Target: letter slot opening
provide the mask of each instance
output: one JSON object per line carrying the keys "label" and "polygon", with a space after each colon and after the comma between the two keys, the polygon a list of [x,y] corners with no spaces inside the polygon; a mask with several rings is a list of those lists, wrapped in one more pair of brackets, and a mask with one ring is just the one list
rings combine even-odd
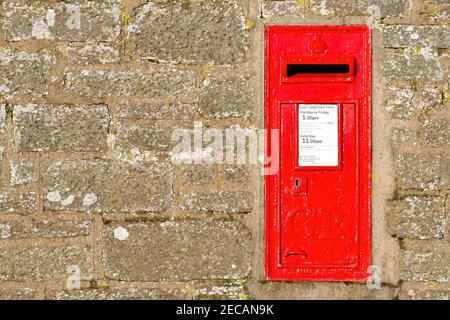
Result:
{"label": "letter slot opening", "polygon": [[283,83],[322,82],[353,82],[355,77],[355,63],[354,58],[350,57],[297,57],[289,56],[281,59],[281,66],[282,73],[281,80]]}
{"label": "letter slot opening", "polygon": [[350,64],[287,64],[287,77],[292,77],[297,75],[308,74],[348,74],[350,71]]}

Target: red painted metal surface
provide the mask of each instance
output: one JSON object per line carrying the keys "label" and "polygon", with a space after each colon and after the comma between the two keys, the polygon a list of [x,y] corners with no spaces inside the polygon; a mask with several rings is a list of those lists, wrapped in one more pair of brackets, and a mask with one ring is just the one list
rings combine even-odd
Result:
{"label": "red painted metal surface", "polygon": [[[268,26],[266,30],[266,98],[265,108],[266,142],[266,157],[272,154],[270,150],[280,147],[279,167],[275,174],[266,175],[265,197],[266,201],[266,278],[270,280],[362,281],[369,277],[367,270],[371,260],[371,61],[370,30],[364,26]],[[299,110],[309,104],[321,104],[338,105],[330,108],[337,111],[336,137],[338,149],[335,164],[322,166],[299,166]],[[270,137],[274,130],[279,130],[278,146],[271,145]]]}

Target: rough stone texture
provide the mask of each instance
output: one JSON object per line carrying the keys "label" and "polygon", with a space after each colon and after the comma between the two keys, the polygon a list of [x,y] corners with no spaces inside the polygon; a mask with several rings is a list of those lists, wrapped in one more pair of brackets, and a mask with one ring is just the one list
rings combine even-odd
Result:
{"label": "rough stone texture", "polygon": [[385,84],[386,91],[385,98],[385,106],[391,117],[395,119],[408,120],[416,119],[435,109],[439,109],[442,103],[442,91],[441,87],[434,85],[428,85],[416,89],[412,84],[405,82],[390,82]]}
{"label": "rough stone texture", "polygon": [[180,173],[178,179],[181,184],[186,185],[199,185],[206,184],[212,182],[216,175],[216,169],[214,165],[193,165],[191,166],[187,166],[182,168]]}
{"label": "rough stone texture", "polygon": [[2,289],[4,288],[0,289],[0,300],[31,300],[35,299],[35,292],[34,290],[30,288],[10,289]]}
{"label": "rough stone texture", "polygon": [[44,206],[45,210],[64,211],[84,211],[101,213],[108,212],[163,212],[170,206],[172,198],[172,184],[173,176],[169,167],[162,163],[149,165],[136,165],[108,160],[69,160],[54,162],[47,170],[43,178]]}
{"label": "rough stone texture", "polygon": [[412,102],[416,113],[419,115],[422,115],[431,110],[437,109],[441,106],[442,102],[442,89],[438,86],[432,85],[428,85],[418,89],[416,93]]}
{"label": "rough stone texture", "polygon": [[450,279],[450,268],[448,268],[450,261],[450,252],[448,249],[449,243],[442,241],[428,241],[416,240],[406,241],[405,239],[404,247],[405,247],[404,251],[402,271],[402,278],[408,281],[417,281],[421,282],[426,281],[432,281],[449,283]]}
{"label": "rough stone texture", "polygon": [[183,186],[202,185],[212,183],[218,179],[230,184],[248,182],[249,175],[247,168],[243,165],[219,165],[215,164],[211,165],[205,164],[196,164],[192,165],[182,165],[177,176],[178,183]]}
{"label": "rough stone texture", "polygon": [[120,32],[121,21],[120,18],[121,1],[117,0],[97,1],[71,1],[67,3],[50,3],[43,1],[35,1],[31,4],[27,5],[22,5],[14,1],[6,0],[3,4],[4,17],[2,23],[6,31],[8,41],[18,41],[30,39],[53,39],[63,41],[111,41],[117,38]]}
{"label": "rough stone texture", "polygon": [[240,117],[247,117],[252,115],[255,107],[253,87],[251,83],[252,73],[245,68],[218,67],[210,70],[207,79],[203,81],[203,85],[200,93],[199,110],[200,114],[208,117],[215,118]]}
{"label": "rough stone texture", "polygon": [[230,284],[228,285],[213,285],[201,287],[196,289],[193,294],[193,299],[196,300],[242,300],[247,299],[248,295],[244,286],[242,285],[236,285]]}
{"label": "rough stone texture", "polygon": [[369,290],[366,283],[330,282],[317,282],[312,281],[306,282],[267,281],[262,284],[257,284],[255,280],[250,280],[248,287],[252,298],[276,300],[312,300],[316,299],[321,300],[333,299],[346,300],[391,300],[396,298],[396,293],[397,289],[389,286],[381,286],[381,288],[376,290]]}
{"label": "rough stone texture", "polygon": [[449,119],[441,118],[439,119],[430,119],[423,122],[419,132],[419,136],[422,141],[425,145],[436,147],[441,147],[448,148],[450,145],[450,123]]}
{"label": "rough stone texture", "polygon": [[145,96],[149,98],[168,98],[191,99],[198,90],[196,73],[193,69],[189,68],[170,65],[149,65],[144,69],[134,67],[127,70],[99,70],[91,69],[69,70],[65,72],[65,90],[69,93],[80,96],[95,97],[118,97]]}
{"label": "rough stone texture", "polygon": [[0,213],[3,214],[7,213],[10,214],[17,214],[26,215],[34,213],[37,211],[37,204],[38,200],[35,192],[24,192],[13,190],[5,190],[0,192]]}
{"label": "rough stone texture", "polygon": [[57,300],[182,300],[187,299],[186,291],[178,289],[156,288],[145,288],[131,287],[126,289],[117,288],[101,289],[64,290],[58,291],[51,291],[46,294],[47,298]]}
{"label": "rough stone texture", "polygon": [[301,1],[265,1],[261,3],[261,14],[263,18],[268,18],[286,16],[293,16],[300,15],[305,12],[305,3]]}
{"label": "rough stone texture", "polygon": [[372,5],[379,6],[381,17],[394,16],[402,16],[406,14],[409,7],[409,0],[350,0],[346,1],[334,0],[310,0],[311,11],[316,14],[326,16],[359,16],[363,15],[368,16],[369,14],[368,8]]}
{"label": "rough stone texture", "polygon": [[398,188],[403,189],[414,189],[437,190],[450,187],[449,167],[449,163],[448,159],[441,155],[429,154],[430,153],[418,154],[407,153],[398,155],[395,161],[395,176]]}
{"label": "rough stone texture", "polygon": [[[0,104],[0,159],[2,159],[4,155],[7,141],[6,130],[6,116],[7,118],[6,109],[6,104]],[[1,174],[1,169],[0,171],[0,176]]]}
{"label": "rough stone texture", "polygon": [[35,105],[31,104],[23,106],[15,106],[13,115],[14,129],[14,145],[17,150],[23,152],[64,151],[99,151],[106,148],[106,142],[110,119],[108,108],[104,105],[94,106],[44,105]]}
{"label": "rough stone texture", "polygon": [[[209,221],[185,220],[187,221],[174,221],[139,223],[115,223],[106,225],[103,231],[103,263],[105,271],[107,277],[117,280],[134,281],[145,281],[207,279],[233,279],[246,277],[250,271],[252,250],[250,233],[244,226],[237,222],[217,220]],[[117,239],[114,235],[114,231],[121,227],[126,230],[127,239],[123,240]]]}
{"label": "rough stone texture", "polygon": [[91,220],[84,219],[86,220],[73,221],[69,220],[49,220],[13,221],[0,221],[0,239],[15,239],[38,238],[61,238],[85,236],[89,235],[92,223]]}
{"label": "rough stone texture", "polygon": [[393,25],[383,26],[383,43],[385,47],[394,48],[404,48],[417,46],[422,47],[427,47],[446,48],[450,47],[450,26],[446,25],[440,26],[415,26]]}
{"label": "rough stone texture", "polygon": [[90,250],[87,246],[81,245],[70,245],[60,246],[18,246],[10,247],[0,246],[0,258],[2,262],[0,265],[0,280],[13,281],[29,281],[58,280],[64,280],[71,274],[67,272],[67,267],[76,266],[81,270],[80,277],[83,280],[88,280],[92,278],[92,272],[93,268]]}
{"label": "rough stone texture", "polygon": [[[445,50],[445,52],[442,48],[440,54],[440,58],[439,60],[443,69],[444,73],[447,75],[447,79],[450,73],[450,50],[448,49]],[[449,101],[448,92],[447,93],[447,101]]]}
{"label": "rough stone texture", "polygon": [[249,192],[239,191],[200,191],[199,192],[195,192],[183,196],[181,207],[186,210],[192,211],[211,212],[245,213],[251,212],[253,208],[253,194]]}
{"label": "rough stone texture", "polygon": [[423,197],[411,196],[401,200],[397,200],[390,202],[388,217],[388,225],[391,233],[401,238],[407,237],[419,239],[423,239],[442,238],[444,234],[446,220],[445,209],[445,198],[439,197]]}
{"label": "rough stone texture", "polygon": [[10,182],[12,186],[37,182],[39,177],[38,166],[37,162],[24,160],[25,161],[10,161]]}
{"label": "rough stone texture", "polygon": [[391,143],[396,146],[403,144],[414,145],[416,144],[417,136],[417,134],[415,130],[408,128],[395,128],[392,133],[391,138]]}
{"label": "rough stone texture", "polygon": [[206,0],[178,1],[174,0],[166,1],[153,0],[142,6],[128,27],[129,36],[133,44],[137,56],[144,59],[156,59],[166,61],[182,62],[227,64],[244,62],[247,44],[246,16],[238,0],[211,1]]}
{"label": "rough stone texture", "polygon": [[450,5],[447,0],[426,0],[425,3],[424,9],[419,15],[425,23],[432,24],[448,24],[450,21]]}
{"label": "rough stone texture", "polygon": [[415,94],[415,92],[411,84],[403,82],[401,83],[394,83],[390,82],[385,84],[386,91],[385,98],[385,103],[386,109],[393,118],[406,119],[412,118],[413,110],[412,100]]}
{"label": "rough stone texture", "polygon": [[424,285],[421,283],[403,283],[399,296],[400,300],[450,300],[450,285],[440,284],[434,284]]}
{"label": "rough stone texture", "polygon": [[120,50],[116,47],[108,44],[102,43],[89,43],[87,44],[72,43],[68,44],[65,44],[58,47],[61,52],[65,55],[70,62],[74,62],[78,65],[103,64],[114,63],[118,63],[120,60]]}
{"label": "rough stone texture", "polygon": [[[7,118],[7,113],[6,104],[0,103],[0,159],[2,159],[5,154],[8,137],[6,134],[7,124],[6,120]],[[0,176],[1,174],[1,169],[0,171]]]}
{"label": "rough stone texture", "polygon": [[115,152],[120,159],[131,160],[129,161],[140,160],[153,161],[159,159],[167,159],[174,146],[176,145],[176,141],[172,141],[172,133],[177,127],[148,125],[135,125],[127,127],[122,126],[119,130],[116,136],[115,147]]}
{"label": "rough stone texture", "polygon": [[32,93],[47,94],[51,83],[55,82],[55,77],[49,77],[48,73],[55,63],[55,57],[50,53],[43,51],[39,53],[27,53],[23,51],[14,51],[2,48],[0,51],[0,94],[11,93],[29,94]]}
{"label": "rough stone texture", "polygon": [[438,50],[427,47],[421,47],[423,48],[391,49],[386,50],[385,59],[383,69],[383,74],[387,80],[426,81],[436,81],[443,80],[444,75],[439,62]]}
{"label": "rough stone texture", "polygon": [[227,182],[234,183],[244,183],[248,182],[249,175],[246,167],[242,165],[228,165],[224,167],[224,173],[225,179]]}
{"label": "rough stone texture", "polygon": [[188,104],[179,103],[169,104],[140,104],[128,103],[130,104],[122,105],[118,106],[118,115],[120,118],[135,119],[163,120],[177,120],[188,119],[192,117],[195,109],[194,105]]}

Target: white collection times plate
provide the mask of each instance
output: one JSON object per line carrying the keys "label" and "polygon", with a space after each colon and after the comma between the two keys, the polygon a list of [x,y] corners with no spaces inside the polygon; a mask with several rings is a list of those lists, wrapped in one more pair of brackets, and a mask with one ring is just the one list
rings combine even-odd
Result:
{"label": "white collection times plate", "polygon": [[313,166],[338,166],[338,104],[298,104],[298,164],[300,167]]}

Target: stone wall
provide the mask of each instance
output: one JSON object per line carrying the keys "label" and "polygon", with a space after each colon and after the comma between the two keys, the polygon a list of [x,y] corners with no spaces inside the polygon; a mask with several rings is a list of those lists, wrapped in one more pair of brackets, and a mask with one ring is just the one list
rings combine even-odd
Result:
{"label": "stone wall", "polygon": [[[0,0],[0,173],[0,299],[253,299],[313,299],[411,299],[450,298],[450,229],[449,224],[450,157],[449,69],[450,63],[450,3],[446,0],[302,0],[288,1],[232,0],[77,0],[62,1]],[[171,161],[172,131],[201,124],[204,128],[263,128],[264,93],[264,25],[366,24],[371,21],[373,28],[373,190],[373,263],[381,269],[382,287],[371,291],[362,283],[264,282],[264,180],[258,165],[233,164],[177,164]]]}

